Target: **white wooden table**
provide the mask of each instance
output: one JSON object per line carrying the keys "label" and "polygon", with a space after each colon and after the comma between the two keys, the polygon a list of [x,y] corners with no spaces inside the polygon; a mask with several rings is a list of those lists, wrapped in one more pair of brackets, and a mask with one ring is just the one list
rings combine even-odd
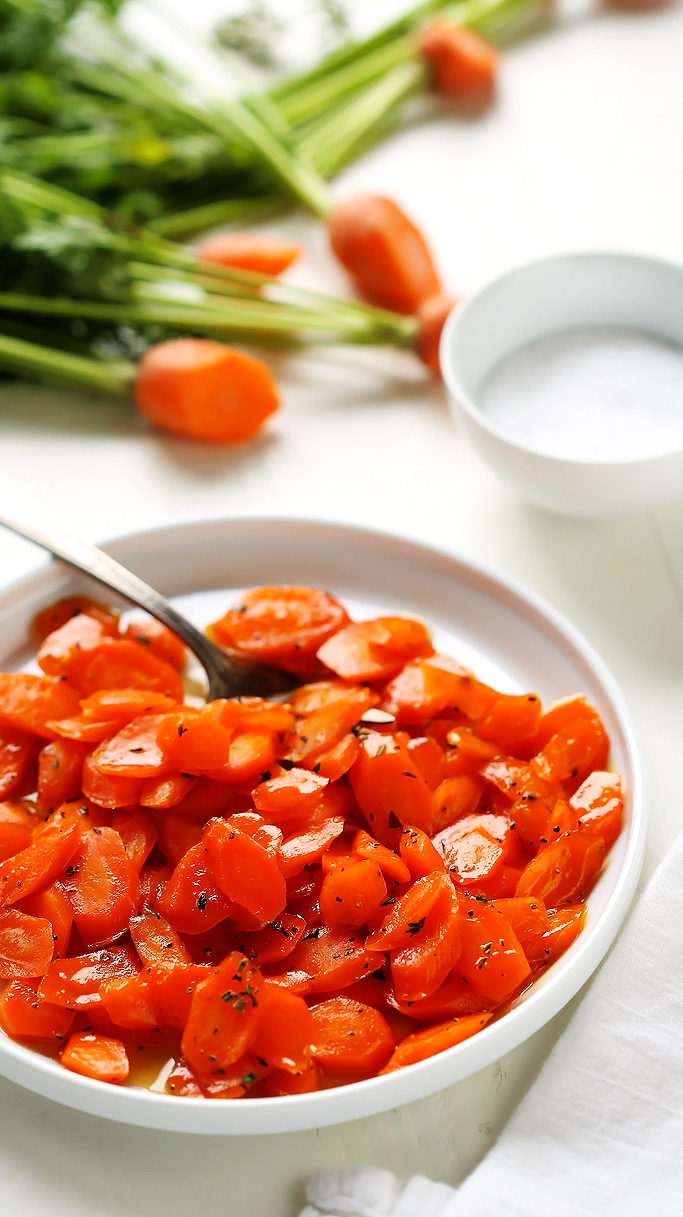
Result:
{"label": "white wooden table", "polygon": [[[151,435],[122,406],[19,386],[4,386],[0,395],[1,468],[57,511],[69,525],[94,539],[174,519],[259,513],[315,516],[384,527],[451,549],[519,578],[569,616],[596,646],[622,685],[637,727],[649,781],[650,823],[646,876],[672,843],[680,823],[680,738],[683,731],[683,500],[650,514],[600,522],[578,522],[541,513],[510,498],[469,451],[447,413],[441,391],[408,358],[366,353],[331,352],[275,360],[285,406],[262,440],[234,451],[207,450]],[[366,189],[395,195],[430,235],[452,288],[465,293],[509,265],[540,254],[568,249],[621,248],[683,260],[683,10],[673,9],[645,17],[575,16],[560,29],[517,47],[506,59],[499,107],[483,120],[469,123],[440,118],[395,136],[345,175],[335,188],[339,195]],[[68,1111],[0,1080],[0,1210],[28,1217],[184,1217],[189,1212],[211,1217],[245,1213],[292,1217],[302,1200],[304,1179],[322,1163],[371,1163],[457,1182],[479,1161],[531,1080],[566,1019],[566,1013],[510,1056],[447,1092],[396,1112],[318,1132],[229,1140],[163,1134],[116,1125]],[[291,218],[287,227],[308,244],[317,272],[304,268],[301,278],[341,287],[341,274],[328,260],[322,233],[306,218]],[[7,581],[41,560],[34,548],[0,534],[0,579]]]}

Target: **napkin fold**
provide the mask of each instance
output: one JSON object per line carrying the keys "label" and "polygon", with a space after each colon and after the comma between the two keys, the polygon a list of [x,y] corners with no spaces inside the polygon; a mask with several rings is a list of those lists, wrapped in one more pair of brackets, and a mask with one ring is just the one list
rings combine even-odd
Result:
{"label": "napkin fold", "polygon": [[615,1217],[683,1217],[683,834],[652,878],[633,915],[537,1078],[489,1153],[457,1190],[418,1176],[403,1184],[390,1172],[371,1168],[327,1168],[317,1173],[306,1191],[310,1204],[299,1217]]}

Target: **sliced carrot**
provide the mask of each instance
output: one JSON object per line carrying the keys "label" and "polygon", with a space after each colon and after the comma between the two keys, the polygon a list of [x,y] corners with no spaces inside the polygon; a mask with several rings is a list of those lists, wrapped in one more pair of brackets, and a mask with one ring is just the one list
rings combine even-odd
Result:
{"label": "sliced carrot", "polygon": [[180,638],[161,622],[152,617],[148,617],[143,621],[136,621],[129,624],[122,636],[130,639],[148,648],[151,653],[178,670],[183,668],[186,658],[186,650],[185,645]]}
{"label": "sliced carrot", "polygon": [[[438,834],[434,839],[435,846],[442,854],[446,868],[455,884],[459,886],[468,887],[493,877],[500,871],[506,856],[506,846],[485,827],[490,817],[466,817],[468,824],[461,831],[458,822]],[[474,826],[478,821],[481,826]]]}
{"label": "sliced carrot", "polygon": [[353,932],[342,932],[323,926],[310,928],[287,960],[288,972],[301,972],[312,978],[308,991],[315,993],[344,989],[372,971],[376,964],[377,957],[364,949],[363,939]]}
{"label": "sliced carrot", "polygon": [[343,678],[354,680],[385,680],[396,674],[408,659],[432,651],[428,631],[421,623],[407,618],[395,618],[385,617],[363,622],[351,622],[326,641],[316,654],[322,663]]}
{"label": "sliced carrot", "polygon": [[174,772],[165,774],[157,778],[148,778],[143,783],[140,799],[141,806],[153,809],[164,810],[174,807],[181,803],[192,790],[198,781],[196,777]]}
{"label": "sliced carrot", "polygon": [[38,743],[32,734],[9,727],[1,727],[0,732],[0,799],[4,799],[17,792],[29,774],[37,754]]}
{"label": "sliced carrot", "polygon": [[394,201],[382,196],[357,196],[336,206],[328,218],[328,231],[333,252],[351,276],[360,293],[375,304],[412,314],[424,300],[440,293],[441,287],[432,257],[421,233]]}
{"label": "sliced carrot", "polygon": [[352,844],[352,850],[358,857],[372,860],[378,865],[391,889],[409,883],[411,878],[410,870],[403,858],[374,839],[365,830],[359,829],[354,836]]}
{"label": "sliced carrot", "polygon": [[520,896],[532,895],[538,896],[549,906],[583,898],[589,892],[606,856],[603,838],[587,831],[576,831],[560,838],[528,863],[519,881],[516,894]]}
{"label": "sliced carrot", "polygon": [[379,732],[369,732],[362,740],[358,758],[350,772],[349,779],[356,799],[374,835],[385,844],[393,845],[396,832],[407,822],[430,831],[432,819],[432,794],[406,748],[393,736],[386,736]]}
{"label": "sliced carrot", "polygon": [[435,790],[447,775],[445,771],[445,756],[444,751],[437,741],[431,736],[419,736],[407,739],[406,746],[413,762],[431,790]]}
{"label": "sliced carrot", "polygon": [[54,958],[58,958],[66,955],[73,923],[73,912],[68,899],[58,881],[46,886],[21,901],[18,906],[21,911],[37,918],[43,918],[49,922],[52,934]]}
{"label": "sliced carrot", "polygon": [[100,950],[69,958],[53,960],[39,985],[39,996],[41,1000],[72,1009],[81,1009],[94,1007],[100,1003],[100,989],[103,982],[117,976],[133,976],[139,973],[139,961],[131,947],[121,946],[111,946]]}
{"label": "sliced carrot", "polygon": [[333,841],[344,831],[345,823],[342,817],[332,817],[318,823],[310,829],[290,837],[283,842],[279,857],[280,871],[286,879],[296,875],[317,861]]}
{"label": "sliced carrot", "polygon": [[336,782],[349,771],[357,759],[360,747],[358,738],[350,731],[329,748],[312,758],[306,758],[301,762],[304,767],[312,768],[315,773],[332,782]]}
{"label": "sliced carrot", "polygon": [[203,843],[210,871],[217,886],[229,899],[247,909],[263,922],[271,922],[284,910],[286,902],[286,886],[277,861],[264,845],[240,829],[235,821],[212,820],[203,834]]}
{"label": "sliced carrot", "polygon": [[222,767],[228,760],[233,732],[240,719],[240,711],[237,703],[225,700],[218,700],[198,709],[186,707],[157,721],[157,739],[158,745],[169,766],[183,773],[200,774],[205,771]]}
{"label": "sliced carrot", "polygon": [[[183,686],[178,672],[169,664],[158,658],[143,646],[128,639],[105,638],[100,644],[83,651],[75,650],[66,663],[65,669],[69,682],[86,698],[100,690],[130,687],[161,693],[177,702],[183,699]],[[57,719],[70,716],[74,711],[69,709],[59,713],[52,713],[49,717]]]}
{"label": "sliced carrot", "polygon": [[410,1034],[398,1045],[388,1063],[380,1073],[388,1073],[429,1058],[462,1042],[483,1029],[492,1017],[490,1013],[481,1013],[452,1019]]}
{"label": "sliced carrot", "polygon": [[84,743],[99,743],[115,735],[119,728],[120,724],[117,720],[99,720],[83,714],[57,720],[50,720],[46,725],[52,738],[57,737]]}
{"label": "sliced carrot", "polygon": [[514,897],[510,898],[494,899],[491,903],[494,908],[503,915],[527,954],[527,944],[536,940],[546,932],[549,927],[548,915],[545,904],[537,897]]}
{"label": "sliced carrot", "polygon": [[252,1043],[260,1018],[259,995],[263,982],[261,974],[251,962],[237,952],[231,952],[195,989],[181,1043],[184,1056],[199,1075],[210,1076],[230,1067],[245,1053]]}
{"label": "sliced carrot", "polygon": [[203,241],[198,250],[198,259],[200,263],[207,262],[275,277],[287,270],[303,253],[301,246],[267,234],[243,232],[224,232],[212,236]]}
{"label": "sliced carrot", "polygon": [[386,1003],[404,1015],[419,1022],[428,1022],[481,1013],[492,1003],[475,989],[459,974],[457,961],[455,967],[433,994],[420,1000],[400,1001],[392,988],[385,988]]}
{"label": "sliced carrot", "polygon": [[399,899],[393,901],[381,926],[366,938],[366,949],[383,953],[403,947],[424,925],[426,917],[432,910],[440,894],[449,889],[453,891],[451,881],[442,873],[436,873],[417,880]]}
{"label": "sliced carrot", "polygon": [[514,753],[519,747],[532,741],[537,734],[542,710],[540,699],[534,694],[499,696],[485,715],[478,719],[477,726],[478,732],[484,739],[493,741],[503,749]]}
{"label": "sliced carrot", "polygon": [[260,1019],[250,1047],[253,1054],[267,1066],[283,1069],[293,1074],[299,1074],[309,1066],[315,1030],[314,1020],[303,998],[276,985],[270,984],[265,980],[259,993]]}
{"label": "sliced carrot", "polygon": [[147,350],[138,364],[138,372],[134,387],[134,398],[139,411],[155,427],[181,437],[213,443],[239,443],[254,436],[268,417],[278,409],[279,401],[275,384],[269,370],[263,362],[215,341],[198,338],[178,338],[159,343]]}
{"label": "sliced carrot", "polygon": [[322,792],[328,784],[327,778],[300,768],[294,767],[288,770],[283,770],[274,777],[265,780],[255,787],[252,795],[255,807],[279,823],[295,818],[304,816],[319,803]]}
{"label": "sliced carrot", "polygon": [[431,831],[431,835],[435,835],[464,817],[468,817],[477,810],[483,793],[484,783],[479,777],[471,775],[462,775],[445,779],[434,792],[432,814],[428,827]]}
{"label": "sliced carrot", "polygon": [[143,778],[105,774],[100,771],[92,754],[84,760],[82,775],[82,788],[84,796],[93,803],[107,809],[130,807],[138,804],[142,791]]}
{"label": "sliced carrot", "polygon": [[135,871],[139,872],[155,845],[157,838],[157,834],[153,819],[149,813],[141,809],[114,811],[111,827],[120,835],[127,855]]}
{"label": "sliced carrot", "polygon": [[0,862],[3,862],[24,850],[31,844],[35,819],[22,804],[4,801],[0,805]]}
{"label": "sliced carrot", "polygon": [[51,923],[44,918],[32,916],[12,907],[0,912],[0,979],[24,979],[41,976],[46,972],[52,959],[54,950],[53,932]]}
{"label": "sliced carrot", "polygon": [[37,796],[37,805],[44,811],[56,808],[70,799],[77,798],[81,788],[81,776],[86,753],[85,744],[69,739],[57,739],[45,745],[41,750],[38,759]]}
{"label": "sliced carrot", "polygon": [[474,719],[486,713],[498,696],[495,692],[479,682],[460,664],[448,656],[437,654],[424,659],[412,661],[385,688],[386,709],[395,714],[399,723],[418,725],[445,712],[451,715],[458,714]]}
{"label": "sliced carrot", "polygon": [[377,700],[375,695],[365,687],[348,692],[344,697],[326,705],[299,720],[295,736],[284,754],[285,758],[298,764],[314,762],[338,742],[359,722],[363,715]]}
{"label": "sliced carrot", "polygon": [[73,617],[79,614],[86,613],[107,624],[112,634],[117,633],[119,613],[111,607],[91,600],[84,596],[72,596],[60,599],[39,612],[31,621],[31,635],[38,645],[50,634],[61,627]]}
{"label": "sliced carrot", "polygon": [[377,1009],[344,996],[338,996],[324,1001],[313,1007],[311,1011],[314,1028],[314,1056],[321,1065],[332,1072],[374,1074],[387,1063],[396,1045],[396,1039],[386,1019]]}
{"label": "sliced carrot", "polygon": [[103,982],[100,992],[103,1008],[116,1027],[131,1031],[143,1032],[153,1029],[157,1026],[157,1018],[146,998],[144,988],[137,977],[114,978]]}
{"label": "sliced carrot", "polygon": [[87,614],[78,614],[45,638],[37,654],[37,662],[47,676],[69,676],[69,662],[76,652],[90,649],[97,646],[106,638],[116,636],[117,629],[107,628],[102,622]]}
{"label": "sliced carrot", "polygon": [[74,1018],[72,1011],[45,1001],[41,1000],[34,982],[15,980],[6,985],[0,994],[0,1025],[9,1036],[18,1039],[63,1040],[68,1033]]}
{"label": "sliced carrot", "polygon": [[77,823],[70,824],[63,828],[60,823],[54,825],[48,824],[42,832],[27,848],[0,864],[0,908],[14,904],[49,884],[58,877],[79,847],[81,838],[81,826]]}
{"label": "sliced carrot", "polygon": [[49,739],[54,738],[55,733],[46,725],[51,721],[78,715],[78,696],[64,681],[50,677],[40,677],[23,673],[0,674],[0,726],[15,728]]}
{"label": "sliced carrot", "polygon": [[134,688],[104,688],[93,693],[81,700],[81,709],[84,715],[91,719],[124,724],[143,715],[150,714],[159,714],[176,709],[177,703],[175,699],[152,689]]}
{"label": "sliced carrot", "polygon": [[130,1067],[124,1044],[119,1040],[89,1032],[78,1032],[70,1037],[60,1059],[63,1066],[71,1071],[96,1080],[112,1084],[124,1082],[128,1076]]}
{"label": "sliced carrot", "polygon": [[348,864],[338,866],[324,878],[319,897],[321,915],[326,924],[332,928],[347,926],[358,928],[366,923],[379,911],[387,893],[387,886],[377,862],[362,858],[358,861],[350,860]]}
{"label": "sliced carrot", "polygon": [[458,971],[474,989],[492,1002],[497,1004],[509,998],[530,975],[530,967],[523,950],[509,923],[496,908],[476,900],[463,903],[461,925],[462,949],[458,962]]}
{"label": "sliced carrot", "polygon": [[452,885],[445,876],[439,876],[440,888],[436,900],[427,914],[418,921],[409,925],[409,936],[403,945],[390,953],[393,986],[398,999],[402,1001],[416,1001],[428,997],[438,989],[448,975],[461,953],[461,935],[460,930],[462,919],[458,916],[459,902]]}
{"label": "sliced carrot", "polygon": [[305,670],[314,664],[316,652],[329,637],[349,621],[344,607],[328,593],[308,587],[282,586],[257,588],[246,592],[224,616],[210,627],[209,633],[220,645],[227,645],[263,661],[278,664],[293,671]]}
{"label": "sliced carrot", "polygon": [[303,917],[286,911],[261,930],[249,933],[238,934],[238,949],[245,955],[256,962],[258,966],[278,962],[290,955],[306,930],[306,923]]}
{"label": "sliced carrot", "polygon": [[187,851],[168,880],[158,901],[158,909],[176,930],[184,934],[198,934],[216,925],[232,913],[234,906],[217,886],[208,865],[208,857],[204,845],[200,842]]}
{"label": "sliced carrot", "polygon": [[131,918],[130,929],[132,941],[143,963],[149,966],[158,964],[170,969],[179,965],[188,965],[192,962],[189,951],[177,933],[159,913],[146,909],[141,915]]}
{"label": "sliced carrot", "polygon": [[570,799],[570,805],[578,814],[580,827],[602,837],[607,849],[613,844],[621,830],[623,822],[623,800],[620,777],[616,774],[604,771],[595,771],[586,778],[580,787]]}
{"label": "sliced carrot", "polygon": [[127,854],[120,835],[113,828],[90,829],[82,834],[79,848],[65,872],[64,889],[73,910],[75,923],[84,945],[93,948],[112,942],[126,931],[139,902],[139,886],[137,874]]}
{"label": "sliced carrot", "polygon": [[100,745],[95,751],[92,757],[92,765],[101,774],[108,776],[130,778],[144,778],[161,775],[166,765],[166,758],[157,743],[157,735],[166,717],[162,715],[147,714],[128,723],[113,737]]}
{"label": "sliced carrot", "polygon": [[547,926],[543,932],[533,936],[529,934],[525,943],[525,952],[532,966],[546,965],[553,962],[571,946],[583,928],[586,916],[586,906],[581,903],[547,911]]}
{"label": "sliced carrot", "polygon": [[418,879],[437,871],[442,871],[446,868],[443,857],[437,850],[430,839],[422,830],[411,825],[407,825],[402,829],[399,845],[400,854],[407,866],[411,879]]}
{"label": "sliced carrot", "polygon": [[176,867],[187,853],[191,849],[201,841],[202,833],[202,825],[174,810],[170,811],[156,818],[157,843],[163,856],[171,866]]}

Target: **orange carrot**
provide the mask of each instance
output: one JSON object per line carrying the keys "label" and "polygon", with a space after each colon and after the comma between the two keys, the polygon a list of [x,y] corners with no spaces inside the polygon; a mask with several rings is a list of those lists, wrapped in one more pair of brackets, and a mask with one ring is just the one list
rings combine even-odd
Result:
{"label": "orange carrot", "polygon": [[174,339],[152,346],[141,359],[134,387],[135,402],[142,415],[156,427],[182,437],[216,443],[237,443],[255,436],[267,417],[277,410],[279,401],[273,378],[265,364],[232,348],[208,339]]}
{"label": "orange carrot", "polygon": [[414,312],[423,301],[441,292],[441,285],[429,249],[419,231],[393,200],[380,196],[357,196],[337,206],[331,213],[327,222],[333,252],[350,274],[361,294],[377,305],[408,313]]}
{"label": "orange carrot", "polygon": [[418,330],[417,339],[417,348],[421,359],[438,377],[441,373],[439,354],[440,338],[446,319],[457,303],[457,298],[447,294],[440,294],[429,297],[421,303],[417,311]]}
{"label": "orange carrot", "polygon": [[199,263],[206,262],[253,272],[268,276],[278,276],[288,269],[301,255],[303,251],[299,245],[265,234],[242,232],[228,232],[214,235],[206,239],[197,250]]}
{"label": "orange carrot", "polygon": [[499,55],[492,45],[479,35],[458,25],[449,18],[443,17],[432,22],[419,34],[418,43],[419,52],[430,65],[434,87],[440,92],[450,95],[471,109],[482,109],[492,101],[495,94]]}

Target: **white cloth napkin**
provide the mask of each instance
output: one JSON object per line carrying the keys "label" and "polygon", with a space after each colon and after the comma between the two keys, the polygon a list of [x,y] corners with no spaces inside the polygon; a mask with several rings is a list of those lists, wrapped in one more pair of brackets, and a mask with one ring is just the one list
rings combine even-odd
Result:
{"label": "white cloth napkin", "polygon": [[566,1217],[643,1217],[651,1211],[657,1217],[683,1217],[683,835],[653,877],[623,933],[534,1083],[490,1152],[458,1189],[417,1176],[404,1185],[385,1170],[330,1168],[320,1171],[308,1186],[309,1205],[299,1217]]}

